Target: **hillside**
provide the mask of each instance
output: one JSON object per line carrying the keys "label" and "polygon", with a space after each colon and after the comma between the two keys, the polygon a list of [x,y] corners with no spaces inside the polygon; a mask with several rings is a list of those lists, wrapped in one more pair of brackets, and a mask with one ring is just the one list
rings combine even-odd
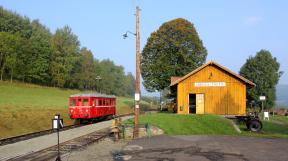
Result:
{"label": "hillside", "polygon": [[276,98],[277,102],[277,105],[283,107],[284,105],[287,109],[288,107],[288,85],[280,84],[281,85],[277,85],[276,90],[277,100]]}
{"label": "hillside", "polygon": [[[64,120],[65,125],[73,124],[74,121],[68,118],[68,99],[71,94],[79,93],[82,91],[76,90],[63,89],[48,87],[44,87],[30,84],[16,83],[0,82],[0,132],[0,138],[3,138],[32,132],[51,128],[51,120],[55,113],[59,113]],[[129,113],[133,111],[132,107],[133,107],[134,102],[133,98],[117,97],[117,114]],[[146,101],[141,101],[142,107],[148,107],[149,105]]]}

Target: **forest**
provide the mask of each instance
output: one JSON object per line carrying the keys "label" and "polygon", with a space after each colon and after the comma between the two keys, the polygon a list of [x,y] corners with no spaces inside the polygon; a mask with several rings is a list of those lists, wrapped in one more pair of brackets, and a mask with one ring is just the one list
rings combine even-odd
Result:
{"label": "forest", "polygon": [[31,20],[27,17],[5,9],[0,6],[0,77],[1,81],[5,80],[10,82],[17,81],[55,87],[88,90],[95,90],[102,93],[111,94],[122,96],[126,96],[133,95],[135,88],[135,79],[132,73],[125,73],[123,66],[116,65],[114,62],[108,59],[100,60],[94,57],[92,52],[87,48],[82,46],[77,36],[73,33],[71,28],[67,25],[62,28],[58,28],[55,32],[51,32],[45,25],[41,24],[39,20]]}

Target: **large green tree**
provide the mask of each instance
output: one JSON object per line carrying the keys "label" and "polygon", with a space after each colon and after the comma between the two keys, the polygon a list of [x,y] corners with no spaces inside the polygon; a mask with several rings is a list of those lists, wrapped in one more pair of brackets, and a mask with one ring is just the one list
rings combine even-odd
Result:
{"label": "large green tree", "polygon": [[31,27],[29,18],[21,16],[19,14],[6,10],[2,7],[0,5],[0,32],[9,32],[13,34],[17,34],[24,38],[28,39],[31,36],[32,32],[32,27]]}
{"label": "large green tree", "polygon": [[250,56],[247,60],[245,64],[241,67],[240,74],[241,75],[248,79],[252,81],[257,85],[253,88],[249,88],[247,91],[247,97],[249,101],[253,100],[260,105],[259,96],[264,95],[262,96],[266,96],[265,107],[270,108],[274,106],[276,97],[276,86],[280,77],[282,73],[283,72],[279,71],[280,65],[275,57],[273,57],[269,51],[265,50],[259,50],[261,51],[257,52],[256,56]]}
{"label": "large green tree", "polygon": [[102,78],[98,85],[100,91],[106,93],[118,95],[125,95],[125,76],[124,69],[122,66],[118,66],[114,64],[114,62],[108,59],[103,59],[105,60],[100,61],[97,66],[96,65],[97,71],[95,72],[99,73],[100,77]]}
{"label": "large green tree", "polygon": [[192,23],[182,18],[179,18],[165,23],[161,25],[159,29],[151,34],[142,52],[141,57],[141,72],[144,82],[145,88],[149,91],[161,90],[168,86],[169,86],[171,76],[182,76],[202,65],[206,60],[207,55],[207,51],[198,35],[197,31]]}
{"label": "large green tree", "polygon": [[65,87],[66,84],[69,84],[70,77],[74,66],[77,61],[80,48],[80,43],[78,40],[77,36],[73,33],[71,28],[67,26],[66,26],[62,29],[57,29],[51,40],[53,52],[52,51],[51,59],[50,70],[52,78],[52,84],[55,86],[61,87]]}
{"label": "large green tree", "polygon": [[20,73],[24,74],[22,79],[24,79],[29,82],[43,84],[48,84],[48,83],[51,78],[49,71],[50,58],[52,53],[52,47],[50,43],[51,37],[52,35],[48,29],[44,26],[40,24],[38,20],[34,20],[31,24],[32,28],[32,34],[29,40],[29,51],[24,54],[22,61],[24,64],[20,65],[26,70]]}
{"label": "large green tree", "polygon": [[81,48],[79,58],[75,65],[73,70],[72,75],[70,82],[71,83],[70,86],[75,88],[84,89],[91,89],[95,88],[95,83],[97,74],[95,71],[95,65],[93,55],[91,51],[86,48]]}
{"label": "large green tree", "polygon": [[10,74],[10,79],[12,83],[15,69],[17,64],[18,58],[21,53],[23,50],[24,42],[22,38],[19,36],[6,32],[0,32],[0,78],[2,81],[6,70],[6,74]]}

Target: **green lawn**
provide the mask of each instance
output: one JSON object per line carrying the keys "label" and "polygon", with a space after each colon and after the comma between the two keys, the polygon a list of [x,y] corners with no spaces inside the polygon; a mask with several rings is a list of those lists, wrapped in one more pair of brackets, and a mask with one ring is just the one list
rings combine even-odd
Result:
{"label": "green lawn", "polygon": [[[263,137],[267,137],[272,138],[277,137],[284,138],[288,138],[288,124],[278,124],[271,121],[262,121],[263,125],[263,130],[259,133],[249,132],[244,124],[240,124],[240,128],[242,132],[240,134],[236,132],[229,120],[221,116],[213,115],[180,115],[168,113],[159,113],[157,114],[146,114],[140,116],[140,123],[144,124],[148,123],[158,127],[164,130],[165,134],[172,135],[229,135],[242,136]],[[276,120],[283,120],[287,122],[287,117],[279,116]],[[134,119],[126,121],[126,123],[133,123]]]}
{"label": "green lawn", "polygon": [[259,133],[255,133],[251,132],[246,129],[246,125],[243,123],[242,122],[239,126],[241,131],[242,131],[242,135],[247,136],[264,137],[268,137],[272,138],[277,137],[284,138],[288,138],[288,117],[286,116],[280,116],[276,115],[274,116],[270,115],[270,120],[263,120],[263,116],[261,113],[259,116],[261,120],[263,127],[261,132]]}
{"label": "green lawn", "polygon": [[[164,130],[165,134],[172,135],[202,135],[200,134],[209,135],[236,135],[237,133],[233,127],[230,121],[220,116],[214,115],[181,115],[166,113],[159,113],[157,114],[149,114],[141,115],[140,118],[140,123],[148,123],[158,127]],[[127,123],[130,123],[134,120],[128,120],[131,121]]]}
{"label": "green lawn", "polygon": [[[53,114],[59,113],[64,120],[64,125],[69,125],[75,122],[68,117],[68,99],[70,95],[83,92],[82,91],[76,90],[63,89],[48,87],[37,86],[39,85],[18,83],[0,82],[0,132],[0,138],[4,138],[42,130],[51,128],[51,118],[55,115]],[[132,112],[132,108],[134,103],[134,98],[117,97],[117,114],[123,114]],[[149,103],[142,101],[141,104],[144,107],[148,107]]]}
{"label": "green lawn", "polygon": [[271,114],[270,119],[271,120],[273,120],[278,121],[284,124],[287,124],[288,126],[288,116],[282,116],[276,115],[272,116]]}

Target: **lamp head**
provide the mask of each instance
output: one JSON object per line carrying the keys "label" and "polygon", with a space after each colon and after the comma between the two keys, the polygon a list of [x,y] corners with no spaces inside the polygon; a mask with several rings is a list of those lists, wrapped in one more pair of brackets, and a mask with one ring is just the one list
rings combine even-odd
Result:
{"label": "lamp head", "polygon": [[123,39],[126,39],[128,37],[127,32],[124,34],[123,35]]}

